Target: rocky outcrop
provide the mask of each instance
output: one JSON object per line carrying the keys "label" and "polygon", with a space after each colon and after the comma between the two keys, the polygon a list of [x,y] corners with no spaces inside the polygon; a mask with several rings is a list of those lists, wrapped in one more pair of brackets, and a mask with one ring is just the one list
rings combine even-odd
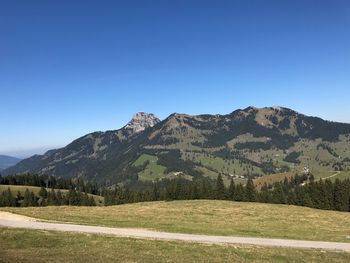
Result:
{"label": "rocky outcrop", "polygon": [[129,122],[124,128],[133,132],[131,133],[137,133],[143,131],[147,128],[153,127],[155,125],[159,122],[161,121],[153,114],[143,112],[139,112],[135,114]]}

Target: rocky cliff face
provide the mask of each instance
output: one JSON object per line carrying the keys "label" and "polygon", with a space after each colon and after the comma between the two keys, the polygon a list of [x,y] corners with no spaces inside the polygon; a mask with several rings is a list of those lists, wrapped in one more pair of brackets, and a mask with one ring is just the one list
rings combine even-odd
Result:
{"label": "rocky cliff face", "polygon": [[124,128],[133,132],[131,133],[137,133],[143,131],[148,128],[152,127],[161,121],[153,114],[151,114],[143,112],[139,112],[135,114],[129,122]]}

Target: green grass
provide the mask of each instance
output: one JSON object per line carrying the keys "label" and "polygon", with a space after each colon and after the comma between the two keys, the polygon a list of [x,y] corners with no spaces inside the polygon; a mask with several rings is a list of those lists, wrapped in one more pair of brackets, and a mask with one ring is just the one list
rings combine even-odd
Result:
{"label": "green grass", "polygon": [[[281,149],[274,148],[266,150],[251,151],[247,149],[239,150],[244,157],[257,162],[265,162],[271,159],[278,168],[285,164],[290,168],[292,173],[300,173],[305,166],[309,166],[316,180],[329,176],[334,174],[332,164],[340,160],[336,157],[332,156],[327,150],[321,148],[317,149],[317,147],[320,143],[324,143],[330,146],[341,158],[350,157],[349,144],[349,139],[341,135],[339,142],[326,143],[319,139],[311,140],[301,139],[286,151]],[[228,184],[229,180],[229,175],[232,174],[240,176],[248,173],[248,171],[252,173],[263,174],[261,168],[244,164],[240,165],[239,160],[225,160],[222,158],[214,156],[213,152],[220,150],[222,147],[205,148],[193,147],[190,140],[179,133],[175,132],[174,136],[180,140],[180,143],[165,146],[159,145],[150,148],[167,150],[170,149],[178,149],[182,150],[182,159],[192,161],[197,164],[197,170],[203,171],[205,176],[216,179],[217,175],[220,173],[228,177],[224,176],[225,183]],[[142,165],[146,159],[150,161],[150,163],[145,170],[139,173],[140,180],[148,181],[171,176],[171,174],[164,174],[165,167],[157,165],[157,157],[153,155],[144,154],[133,164],[138,165]],[[235,144],[245,142],[263,142],[269,139],[265,137],[253,137],[249,134],[243,134],[228,142],[227,145],[230,149],[235,149]],[[295,164],[284,161],[285,156],[291,151],[301,152],[300,160],[300,164]],[[203,142],[201,139],[204,134],[197,134],[196,140]],[[234,178],[235,183],[246,182],[240,179]],[[344,164],[344,169],[350,169],[350,164]],[[330,163],[327,167],[322,165],[326,162]],[[349,178],[344,175],[336,178]],[[190,135],[195,137],[195,134]]]}
{"label": "green grass", "polygon": [[331,241],[350,242],[347,238],[350,234],[350,213],[320,210],[310,208],[284,205],[207,200],[195,200],[192,201],[152,202],[131,204],[107,207],[41,207],[19,208],[2,208],[1,210],[8,211],[37,218],[70,222],[81,224],[121,227],[142,228],[182,233],[188,233],[218,235],[252,236],[263,237]]}
{"label": "green grass", "polygon": [[[33,192],[37,196],[41,188],[40,187],[32,186],[14,185],[0,185],[0,193],[10,188],[11,191],[15,196],[19,191],[23,196],[27,188],[30,192]],[[104,203],[104,197],[103,197],[96,195],[88,194],[89,196],[93,196],[94,199],[96,203],[96,205],[103,205]],[[68,192],[68,190],[63,189],[59,189],[64,194]],[[47,188],[47,191],[49,191],[52,189]],[[54,189],[56,190],[54,191],[58,191],[58,189]]]}
{"label": "green grass", "polygon": [[138,174],[139,178],[139,180],[146,181],[150,181],[157,180],[157,179],[165,177],[164,172],[166,168],[163,166],[157,164],[158,157],[152,155],[146,154],[142,154],[134,163],[135,166],[140,166],[141,164],[142,166],[145,161],[149,161],[149,163],[145,169]]}
{"label": "green grass", "polygon": [[302,250],[279,248],[262,248],[250,246],[220,246],[190,243],[144,240],[110,237],[112,236],[76,234],[47,231],[27,230],[0,228],[0,262],[112,262],[141,262],[145,263],[150,262],[202,262],[349,262],[350,257],[350,253],[330,252],[325,252],[318,250]]}
{"label": "green grass", "polygon": [[[330,179],[330,180],[335,181],[337,179],[343,180],[348,179],[350,179],[350,171],[341,171],[339,174],[331,178]],[[334,171],[333,174],[335,173]]]}

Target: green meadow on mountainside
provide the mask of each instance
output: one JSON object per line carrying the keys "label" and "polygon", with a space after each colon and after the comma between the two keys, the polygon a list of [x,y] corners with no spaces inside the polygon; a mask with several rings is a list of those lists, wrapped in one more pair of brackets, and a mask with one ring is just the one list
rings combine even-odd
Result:
{"label": "green meadow on mountainside", "polygon": [[249,107],[242,110],[238,110],[226,115],[199,115],[173,114],[161,121],[152,114],[139,113],[123,128],[113,131],[91,133],[80,138],[63,148],[49,151],[42,156],[37,155],[22,161],[16,165],[3,171],[3,175],[26,172],[53,175],[66,178],[83,178],[87,180],[110,184],[148,182],[164,178],[172,178],[180,175],[190,180],[194,177],[202,176],[215,178],[221,173],[227,183],[232,178],[237,182],[244,182],[249,178],[257,178],[267,175],[285,173],[312,173],[316,179],[329,176],[340,170],[342,179],[348,178],[350,166],[350,124],[331,122],[315,117],[306,116],[290,109],[279,107],[258,108]]}

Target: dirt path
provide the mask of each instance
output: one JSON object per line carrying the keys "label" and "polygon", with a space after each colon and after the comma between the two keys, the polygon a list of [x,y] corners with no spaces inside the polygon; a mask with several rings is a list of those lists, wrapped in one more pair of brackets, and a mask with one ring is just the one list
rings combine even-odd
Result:
{"label": "dirt path", "polygon": [[342,172],[338,171],[330,176],[322,178],[322,180],[328,179],[336,176],[340,174]]}
{"label": "dirt path", "polygon": [[336,250],[341,251],[346,251],[350,252],[350,243],[329,242],[296,240],[281,239],[244,237],[222,236],[197,235],[193,234],[186,234],[162,232],[139,229],[117,228],[90,226],[71,224],[57,223],[43,222],[37,221],[33,218],[22,216],[0,211],[0,226],[6,227],[43,230],[47,230],[73,232],[83,233],[112,235],[120,237],[125,237],[143,239],[151,239],[173,241],[180,241],[215,244],[221,245],[226,244],[238,244],[262,246],[273,247],[283,247],[309,249]]}

